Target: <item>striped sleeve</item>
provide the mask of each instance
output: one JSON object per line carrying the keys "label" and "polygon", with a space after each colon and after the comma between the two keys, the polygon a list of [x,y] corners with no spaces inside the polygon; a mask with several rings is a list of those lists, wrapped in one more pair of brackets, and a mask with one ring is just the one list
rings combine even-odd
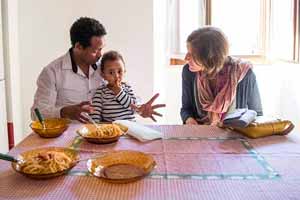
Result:
{"label": "striped sleeve", "polygon": [[125,108],[127,109],[129,108],[131,104],[136,104],[136,98],[132,89],[128,84],[124,83],[123,82],[123,86],[122,89],[116,97],[116,99],[120,104],[121,105]]}
{"label": "striped sleeve", "polygon": [[103,105],[102,92],[100,87],[96,92],[92,100],[92,105],[94,109],[94,110],[90,115],[94,121],[98,123],[102,121],[102,112],[103,108],[102,110]]}

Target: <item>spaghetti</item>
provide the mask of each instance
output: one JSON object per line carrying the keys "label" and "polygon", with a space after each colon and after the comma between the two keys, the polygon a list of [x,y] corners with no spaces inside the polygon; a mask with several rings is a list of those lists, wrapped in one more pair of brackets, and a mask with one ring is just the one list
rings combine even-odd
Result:
{"label": "spaghetti", "polygon": [[86,136],[92,137],[105,138],[109,138],[117,136],[122,135],[123,131],[120,128],[120,127],[114,124],[105,124],[100,126],[96,129],[94,131],[90,131],[88,135]]}
{"label": "spaghetti", "polygon": [[60,172],[67,169],[71,166],[73,162],[71,158],[63,152],[51,151],[47,151],[45,152],[40,152],[34,155],[28,155],[24,158],[25,162],[21,165],[21,168],[22,172],[29,174],[49,174],[53,173]]}

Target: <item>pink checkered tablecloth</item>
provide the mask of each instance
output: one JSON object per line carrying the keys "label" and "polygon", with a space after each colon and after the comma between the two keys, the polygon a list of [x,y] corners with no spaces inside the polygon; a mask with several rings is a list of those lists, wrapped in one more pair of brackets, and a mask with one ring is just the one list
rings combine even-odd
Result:
{"label": "pink checkered tablecloth", "polygon": [[42,180],[35,180],[27,178],[13,171],[9,162],[0,161],[0,199],[137,199],[179,199],[233,199],[250,199],[300,199],[300,144],[291,138],[283,136],[274,136],[255,140],[247,139],[235,133],[209,126],[158,125],[151,127],[162,132],[164,136],[163,140],[158,140],[142,143],[130,137],[123,137],[116,143],[103,145],[91,144],[79,137],[75,132],[80,125],[72,124],[66,132],[60,137],[51,139],[44,139],[35,134],[31,134],[8,153],[12,155],[17,155],[21,152],[39,147],[56,146],[66,147],[73,146],[79,150],[81,158],[88,158],[101,153],[115,150],[128,149],[141,151],[152,155],[157,163],[155,170],[148,176],[136,182],[125,184],[112,184],[92,176],[87,172],[86,163],[82,161],[66,175],[52,179]]}

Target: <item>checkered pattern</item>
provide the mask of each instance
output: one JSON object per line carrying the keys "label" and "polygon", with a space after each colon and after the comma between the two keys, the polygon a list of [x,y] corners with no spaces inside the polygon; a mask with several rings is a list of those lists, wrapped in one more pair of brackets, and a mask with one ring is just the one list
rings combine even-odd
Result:
{"label": "checkered pattern", "polygon": [[[299,145],[283,136],[276,136],[255,140],[242,140],[235,138],[240,136],[233,133],[209,126],[152,126],[164,133],[165,140],[157,140],[146,143],[141,143],[133,139],[123,138],[117,143],[104,145],[91,144],[81,140],[76,144],[80,151],[81,158],[86,158],[104,152],[121,149],[132,149],[142,151],[153,155],[158,165],[150,176],[137,182],[126,184],[112,184],[82,173],[86,171],[85,162],[80,162],[68,175],[48,180],[32,180],[18,174],[12,170],[9,163],[5,161],[0,161],[0,199],[119,199],[234,199],[299,199],[300,195],[299,185],[300,181],[300,160],[299,156],[300,150]],[[79,125],[72,125],[61,137],[52,139],[42,139],[33,134],[28,137],[9,153],[15,156],[21,152],[37,147],[50,146],[69,146],[73,143],[76,136],[75,131]],[[266,177],[274,170],[279,173],[281,177],[276,179]],[[264,177],[254,176],[258,174],[267,176]],[[231,174],[231,178],[225,177]]]}

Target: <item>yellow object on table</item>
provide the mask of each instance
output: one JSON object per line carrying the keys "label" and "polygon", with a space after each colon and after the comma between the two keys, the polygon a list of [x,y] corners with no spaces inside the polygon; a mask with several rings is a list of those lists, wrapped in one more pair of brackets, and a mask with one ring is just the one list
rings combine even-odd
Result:
{"label": "yellow object on table", "polygon": [[274,135],[285,135],[292,131],[294,127],[293,123],[291,121],[287,120],[283,120],[277,119],[279,120],[265,121],[257,121],[250,123],[247,127],[243,128],[231,128],[234,130],[248,137],[253,138],[257,138],[269,136]]}
{"label": "yellow object on table", "polygon": [[57,137],[61,135],[68,127],[70,123],[70,120],[65,118],[48,118],[50,119],[45,119],[45,129],[43,126],[39,121],[33,121],[30,125],[31,129],[40,136],[42,137],[49,138]]}

